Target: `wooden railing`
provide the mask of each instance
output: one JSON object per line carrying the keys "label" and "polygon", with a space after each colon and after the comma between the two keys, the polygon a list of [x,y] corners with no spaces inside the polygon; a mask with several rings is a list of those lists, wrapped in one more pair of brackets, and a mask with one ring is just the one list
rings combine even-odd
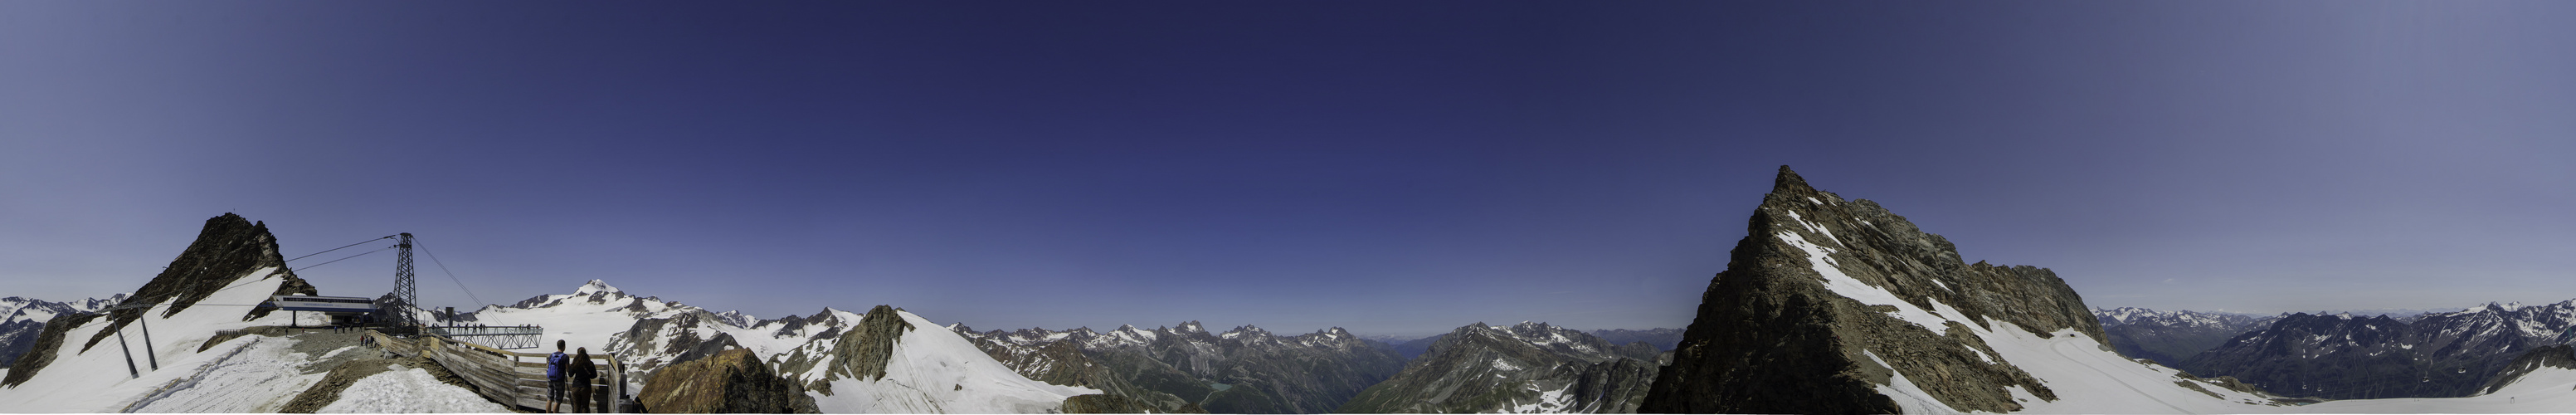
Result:
{"label": "wooden railing", "polygon": [[[547,383],[545,375],[547,354],[511,352],[434,335],[425,335],[406,340],[371,331],[367,334],[386,350],[397,354],[423,356],[439,364],[476,387],[478,393],[491,400],[531,409],[544,409]],[[627,395],[625,369],[613,356],[598,354],[590,357],[599,362],[600,377],[594,380],[593,411],[616,413],[625,411],[617,405],[626,401],[623,397]],[[570,411],[570,402],[565,402],[560,409]]]}

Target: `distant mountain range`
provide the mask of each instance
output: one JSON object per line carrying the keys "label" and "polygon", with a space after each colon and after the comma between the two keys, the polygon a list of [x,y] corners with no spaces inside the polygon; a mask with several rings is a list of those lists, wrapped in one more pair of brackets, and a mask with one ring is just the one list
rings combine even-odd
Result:
{"label": "distant mountain range", "polygon": [[[1596,329],[1585,333],[1611,343],[1622,345],[1634,342],[1645,342],[1662,351],[1672,351],[1681,340],[1683,333],[1681,329],[1669,328],[1657,328],[1641,330],[1619,329]],[[1387,343],[1407,359],[1415,358],[1428,351],[1432,345],[1447,334],[1415,338],[1409,338],[1390,336],[1370,336],[1369,339]]]}
{"label": "distant mountain range", "polygon": [[2190,357],[2181,367],[2204,376],[2231,376],[2284,395],[2345,399],[2395,397],[2469,397],[2524,353],[2544,347],[2569,344],[2576,332],[2571,330],[2571,317],[2576,317],[2576,299],[2547,305],[2494,304],[2455,312],[2418,315],[2409,322],[2386,316],[2290,314],[2263,327],[2231,338],[2214,348]]}
{"label": "distant mountain range", "polygon": [[0,369],[8,367],[35,345],[35,341],[47,321],[58,315],[96,312],[126,299],[129,294],[116,294],[103,299],[95,298],[65,302],[53,302],[21,297],[0,298]]}
{"label": "distant mountain range", "polygon": [[1617,344],[1584,332],[1529,321],[1506,327],[1475,323],[1436,338],[1426,354],[1409,362],[1394,378],[1370,387],[1335,411],[1349,413],[1631,413],[1635,411],[1663,358],[1670,355],[1643,341]]}
{"label": "distant mountain range", "polygon": [[2094,309],[2093,312],[2115,350],[2125,356],[2147,359],[2169,366],[2180,367],[2185,359],[2214,347],[2237,335],[2258,329],[2279,318],[2242,314],[2187,311],[2162,311],[2130,307]]}

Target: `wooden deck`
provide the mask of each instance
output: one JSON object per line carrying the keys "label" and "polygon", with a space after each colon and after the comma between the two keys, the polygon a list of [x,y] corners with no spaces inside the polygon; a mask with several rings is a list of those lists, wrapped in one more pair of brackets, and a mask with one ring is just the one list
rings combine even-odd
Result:
{"label": "wooden deck", "polygon": [[[545,375],[545,360],[548,354],[511,352],[433,335],[425,335],[412,339],[402,339],[369,330],[368,335],[385,351],[406,356],[420,355],[438,363],[476,387],[478,393],[491,400],[535,410],[544,409],[547,382]],[[624,366],[612,356],[599,354],[590,357],[599,365],[601,376],[594,381],[594,412],[625,412],[613,406],[628,394]],[[570,410],[569,402],[560,409]]]}

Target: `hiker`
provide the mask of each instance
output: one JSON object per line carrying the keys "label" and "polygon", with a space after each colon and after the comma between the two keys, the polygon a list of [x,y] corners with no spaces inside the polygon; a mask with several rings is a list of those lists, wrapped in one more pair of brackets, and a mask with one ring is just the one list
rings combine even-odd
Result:
{"label": "hiker", "polygon": [[564,374],[565,365],[568,359],[564,352],[566,343],[562,340],[558,340],[556,344],[557,348],[547,359],[546,375],[548,380],[546,413],[559,413],[559,403],[564,397],[566,384]]}
{"label": "hiker", "polygon": [[569,398],[572,403],[573,413],[592,413],[591,405],[594,400],[592,394],[594,390],[592,383],[598,375],[596,368],[585,348],[579,348],[570,365],[569,376],[571,381]]}

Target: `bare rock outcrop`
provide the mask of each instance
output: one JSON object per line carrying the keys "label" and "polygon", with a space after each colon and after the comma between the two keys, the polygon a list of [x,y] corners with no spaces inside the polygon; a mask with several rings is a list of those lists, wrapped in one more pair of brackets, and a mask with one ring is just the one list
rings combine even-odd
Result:
{"label": "bare rock outcrop", "polygon": [[636,396],[637,402],[652,413],[819,413],[815,403],[795,381],[779,376],[749,350],[733,349],[716,353],[710,357],[669,365],[655,372]]}
{"label": "bare rock outcrop", "polygon": [[[2048,269],[1963,262],[1952,243],[1867,200],[1850,200],[1810,187],[1803,178],[1783,165],[1772,190],[1750,217],[1747,234],[1732,251],[1727,269],[1714,277],[1670,364],[1662,367],[1638,411],[1653,413],[1891,413],[1903,409],[1873,389],[1901,373],[1935,399],[1959,411],[2011,412],[2023,408],[2006,388],[2018,386],[2041,399],[2056,400],[2055,392],[2010,362],[1987,362],[1996,352],[1962,324],[1976,324],[1982,330],[2005,330],[1988,322],[2008,323],[2043,339],[2063,329],[2102,339],[2102,328],[2073,289]],[[1952,310],[1965,317],[1926,327],[1897,314],[1896,300],[1920,310]],[[1839,293],[1836,288],[1869,292],[1881,303],[1866,303]]]}
{"label": "bare rock outcrop", "polygon": [[[318,291],[286,269],[275,239],[262,222],[254,222],[235,214],[228,213],[207,220],[199,236],[159,274],[119,305],[173,303],[162,313],[163,317],[174,316],[204,298],[263,268],[279,268],[276,275],[286,279],[276,294],[316,295]],[[127,309],[108,313],[110,329],[100,331],[85,343],[82,350],[87,350],[121,328],[142,316],[143,310]],[[245,313],[244,320],[263,317],[274,308],[260,307]]]}

